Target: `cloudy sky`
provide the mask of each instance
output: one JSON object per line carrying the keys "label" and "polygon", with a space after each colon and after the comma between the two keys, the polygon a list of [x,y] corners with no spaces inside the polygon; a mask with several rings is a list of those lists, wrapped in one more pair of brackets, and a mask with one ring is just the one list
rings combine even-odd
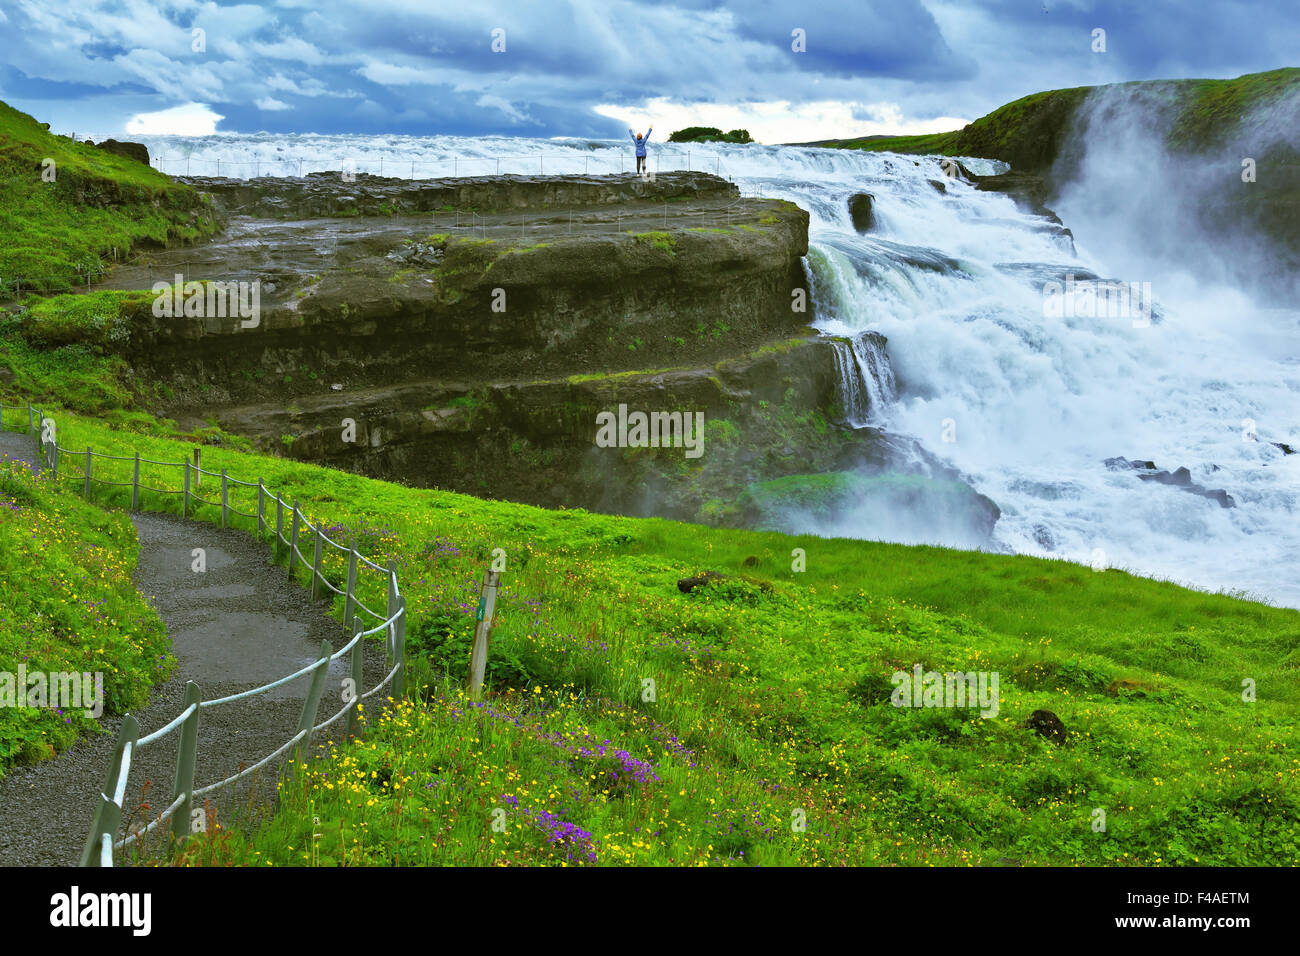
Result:
{"label": "cloudy sky", "polygon": [[[135,133],[271,132],[370,133],[612,137],[631,125],[744,127],[764,143],[956,128],[1008,101],[1038,90],[1125,80],[1170,77],[1224,77],[1299,64],[1300,5],[1293,0],[717,0],[271,0],[253,4],[188,0],[0,0],[0,99],[51,123],[54,131],[120,137]],[[1105,52],[1095,51],[1097,29],[1104,30]]]}

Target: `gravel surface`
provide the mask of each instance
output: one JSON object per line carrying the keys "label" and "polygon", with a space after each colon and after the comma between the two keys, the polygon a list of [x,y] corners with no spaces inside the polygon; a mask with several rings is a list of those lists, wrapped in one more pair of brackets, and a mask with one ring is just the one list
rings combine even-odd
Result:
{"label": "gravel surface", "polygon": [[[214,699],[278,679],[316,658],[322,637],[336,650],[347,642],[340,622],[327,616],[328,604],[311,601],[307,590],[288,581],[286,569],[270,564],[270,549],[243,532],[156,515],[133,515],[141,546],[135,585],[155,606],[166,625],[178,663],[172,678],[154,688],[145,707],[135,713],[143,736],[173,719],[183,708],[184,686],[191,679],[198,684],[204,699]],[[103,785],[122,716],[106,715],[99,721],[106,733],[82,740],[53,760],[30,767],[12,768],[0,782],[0,866],[76,864],[88,833],[96,797]],[[295,734],[310,676],[304,676],[266,695],[201,711],[195,787],[217,782],[276,750]],[[142,749],[133,760],[124,803],[125,826],[145,824],[171,802],[178,732]],[[247,779],[209,795],[219,820],[230,820],[234,812],[273,803],[279,759]],[[347,656],[331,664],[316,723],[342,708],[342,680],[351,673]],[[364,690],[372,687],[385,675],[383,641],[365,641]],[[0,455],[32,461],[37,457],[26,435],[0,432]],[[313,739],[318,750],[327,738],[342,739],[345,717]],[[206,573],[192,570],[194,548],[206,550]],[[129,849],[116,855],[117,863],[131,862]]]}

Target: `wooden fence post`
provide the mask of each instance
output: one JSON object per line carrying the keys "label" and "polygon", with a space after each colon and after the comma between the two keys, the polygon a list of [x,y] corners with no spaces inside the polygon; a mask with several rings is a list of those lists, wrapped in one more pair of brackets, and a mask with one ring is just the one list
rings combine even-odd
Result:
{"label": "wooden fence post", "polygon": [[283,502],[277,494],[276,499],[276,537],[274,543],[274,557],[277,559],[283,546],[283,532],[284,528],[283,515]]}
{"label": "wooden fence post", "polygon": [[105,780],[95,810],[92,825],[82,852],[79,866],[94,867],[101,865],[101,838],[105,833],[114,840],[121,821],[121,809],[107,794],[116,794],[119,775],[121,771],[125,747],[129,743],[133,750],[139,735],[139,726],[134,716],[127,714],[123,719]]}
{"label": "wooden fence post", "polygon": [[201,486],[201,449],[197,447],[194,450],[194,456],[195,478],[194,483],[196,488]]}
{"label": "wooden fence post", "polygon": [[477,624],[471,658],[470,691],[472,700],[480,699],[484,680],[492,622],[500,573],[489,569],[485,573],[478,610],[476,614]]}
{"label": "wooden fence post", "polygon": [[228,526],[228,516],[229,512],[228,499],[228,480],[226,468],[223,467],[221,471],[221,527],[224,528]]}
{"label": "wooden fence post", "polygon": [[405,667],[404,660],[404,644],[407,615],[406,610],[407,600],[405,596],[399,596],[401,615],[397,618],[394,639],[395,646],[394,653],[397,668],[392,685],[392,696],[396,699],[401,699],[404,694]]}
{"label": "wooden fence post", "polygon": [[307,731],[307,735],[294,748],[294,762],[301,763],[311,741],[311,731],[316,721],[317,712],[328,668],[328,659],[332,652],[329,639],[322,639],[318,666],[312,674],[311,682],[300,718],[298,732]]}
{"label": "wooden fence post", "polygon": [[195,711],[183,722],[177,750],[177,762],[174,778],[173,799],[183,795],[184,799],[172,817],[172,836],[179,841],[191,834],[192,792],[197,751],[200,692],[196,682],[188,681],[185,686],[183,704],[185,708],[195,704]]}
{"label": "wooden fence post", "polygon": [[355,615],[355,611],[358,555],[355,546],[355,533],[350,535],[350,544],[346,591],[345,596],[344,621],[345,633],[351,633]]}
{"label": "wooden fence post", "polygon": [[84,483],[83,498],[88,500],[90,495],[92,464],[92,449],[88,445],[86,453],[86,458],[84,478]]}
{"label": "wooden fence post", "polygon": [[319,596],[322,577],[321,573],[323,553],[323,538],[319,527],[313,529],[315,539],[314,546],[313,573],[311,587],[311,600],[316,600]]}
{"label": "wooden fence post", "polygon": [[[354,647],[351,653],[351,677],[355,696],[353,701],[354,705],[347,718],[347,734],[355,735],[359,724],[362,689],[363,685],[363,648],[364,640],[360,640]],[[359,624],[354,624],[354,637],[363,631],[363,627]]]}
{"label": "wooden fence post", "polygon": [[139,511],[140,483],[140,456],[138,451],[135,451],[134,464],[131,511]]}
{"label": "wooden fence post", "polygon": [[292,581],[297,559],[297,548],[299,536],[300,516],[298,501],[295,500],[293,508],[289,546],[288,563],[288,577]]}

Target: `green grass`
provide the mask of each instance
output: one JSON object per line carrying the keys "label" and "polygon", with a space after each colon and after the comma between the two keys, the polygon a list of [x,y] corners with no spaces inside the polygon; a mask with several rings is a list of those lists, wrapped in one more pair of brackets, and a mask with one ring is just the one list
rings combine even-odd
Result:
{"label": "green grass", "polygon": [[[161,620],[135,588],[131,577],[139,550],[133,526],[121,512],[110,513],[55,490],[50,479],[35,480],[25,466],[0,459],[0,590],[5,594],[0,617],[0,670],[13,674],[22,663],[29,673],[102,673],[105,711],[119,714],[144,704],[150,686],[167,677],[174,663]],[[81,709],[63,711],[42,707],[0,707],[0,775],[13,765],[40,762],[67,748],[82,735],[98,732],[98,724]],[[27,429],[26,415],[7,410],[3,418],[10,429]]]}
{"label": "green grass", "polygon": [[[1300,757],[1296,750],[1300,613],[1108,571],[1031,558],[721,529],[524,506],[407,487],[282,459],[209,448],[204,465],[268,483],[381,563],[393,558],[409,601],[410,701],[382,716],[373,710],[364,742],[337,750],[285,788],[281,813],[261,823],[221,820],[185,857],[193,863],[535,864],[584,861],[591,850],[599,864],[991,864],[1008,857],[1029,864],[1148,865],[1275,865],[1300,863]],[[998,671],[1000,714],[891,707],[888,675],[916,664],[939,670]],[[479,580],[496,548],[507,554],[484,707],[460,698]],[[55,413],[66,446],[180,461],[190,446],[165,437],[126,435],[70,413]],[[1056,712],[1070,732],[1060,747],[1019,726],[1037,707]],[[552,842],[534,822],[543,810],[591,835]],[[684,595],[674,582],[706,569],[734,578]],[[146,483],[175,482],[170,472],[147,467]],[[1093,808],[1106,809],[1108,830],[1092,832]],[[1245,678],[1256,681],[1258,702],[1241,700]],[[250,511],[254,503],[241,488],[231,506]],[[795,547],[805,550],[806,571],[795,571]],[[495,809],[503,810],[504,833],[490,827]]]}
{"label": "green grass", "polygon": [[653,248],[668,252],[671,255],[675,255],[676,243],[676,237],[670,233],[662,231],[651,231],[640,233],[632,233],[635,242],[651,246]]}
{"label": "green grass", "polygon": [[[148,166],[48,132],[31,117],[0,102],[0,236],[0,296],[12,290],[18,280],[26,290],[61,291],[83,284],[85,273],[98,273],[117,256],[120,260],[141,244],[161,244],[190,241],[210,235],[216,227],[209,207],[195,190],[178,184]],[[54,160],[54,182],[43,181],[41,171],[44,159]]]}

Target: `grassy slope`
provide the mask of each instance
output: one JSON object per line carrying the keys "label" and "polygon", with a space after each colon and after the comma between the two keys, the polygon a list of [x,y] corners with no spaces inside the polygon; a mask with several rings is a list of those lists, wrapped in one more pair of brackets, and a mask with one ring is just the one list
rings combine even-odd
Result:
{"label": "grassy slope", "polygon": [[[284,792],[289,811],[249,830],[216,829],[188,855],[191,862],[300,863],[312,860],[310,819],[321,818],[317,853],[323,863],[581,863],[594,851],[597,863],[993,863],[1004,857],[1031,863],[1300,863],[1300,756],[1295,751],[1300,614],[1106,571],[1029,558],[723,530],[498,503],[382,482],[289,461],[209,448],[204,466],[265,479],[378,560],[397,559],[413,616],[408,638],[417,698],[374,720],[364,743],[338,751]],[[888,705],[889,673],[915,664],[937,669],[996,670],[1001,674],[1001,713],[992,719],[946,710],[900,710]],[[495,547],[506,551],[509,563],[491,652],[493,693],[484,707],[469,707],[458,694],[472,631],[477,582]],[[126,435],[67,413],[57,413],[62,444],[179,461],[190,446],[166,438]],[[1055,710],[1072,733],[1060,748],[1017,726],[1039,707]],[[674,582],[705,568],[744,576],[713,591],[680,594]],[[145,468],[145,484],[175,486],[175,469]],[[1242,679],[1258,683],[1258,703],[1241,701]],[[807,571],[791,571],[794,547],[807,549]],[[1091,830],[1094,808],[1107,810],[1107,833]],[[491,810],[506,810],[506,832],[491,831]],[[231,506],[253,511],[255,501],[241,488]],[[656,701],[642,700],[643,680],[655,680]],[[798,813],[807,814],[807,833],[791,830]],[[325,572],[337,582],[345,568],[332,561]]]}
{"label": "grassy slope", "polygon": [[[1034,93],[1003,106],[957,131],[921,135],[835,140],[825,145],[874,151],[980,157],[1002,160],[1023,171],[1041,171],[1051,165],[1076,109],[1093,87],[1081,87]],[[1243,114],[1300,84],[1300,68],[1286,68],[1227,80],[1137,81],[1119,86],[1147,86],[1181,102],[1179,118],[1169,135],[1171,148],[1193,151],[1216,146]]]}
{"label": "grassy slope", "polygon": [[[204,466],[265,479],[377,560],[397,559],[413,615],[408,637],[415,699],[374,718],[366,741],[333,754],[284,793],[288,811],[254,829],[213,828],[188,856],[194,862],[536,863],[540,862],[757,863],[993,863],[1004,857],[1031,863],[1300,863],[1295,726],[1300,614],[1127,576],[1037,559],[723,530],[497,503],[381,482],[294,462],[210,447]],[[57,302],[36,310],[35,326],[7,332],[0,349],[24,394],[67,395],[73,405],[107,411],[134,435],[59,410],[60,444],[179,461],[191,447],[136,410],[113,363],[111,302]],[[889,673],[916,663],[935,669],[996,670],[1001,676],[1001,712],[995,719],[942,710],[899,710],[888,705]],[[484,707],[460,699],[479,577],[496,547],[510,560],[490,656],[493,694]],[[50,533],[43,554],[0,563],[0,588],[10,590],[43,561],[73,570],[87,564],[69,538]],[[1053,746],[1018,725],[1039,706],[1055,710],[1072,732],[1064,747]],[[705,568],[741,576],[726,585],[684,596],[674,581]],[[60,528],[92,526],[73,501],[59,498]],[[177,470],[145,466],[145,485],[177,487]],[[131,542],[118,537],[116,566],[130,568]],[[382,585],[366,579],[363,600],[382,605]],[[1258,703],[1240,700],[1244,678],[1258,682]],[[807,550],[807,571],[791,570],[794,547]],[[1093,832],[1094,808],[1107,810],[1107,832]],[[240,488],[231,505],[248,512],[256,503]],[[506,811],[505,832],[489,827],[494,807]],[[117,462],[100,476],[123,481],[128,465]],[[324,570],[336,584],[346,570],[332,558]],[[131,641],[116,615],[115,647]],[[174,497],[147,499],[152,507],[177,507]],[[655,681],[655,701],[643,700],[646,679]],[[64,469],[75,489],[76,463]]]}
{"label": "grassy slope", "polygon": [[[27,289],[60,290],[75,286],[84,272],[97,272],[116,255],[123,258],[136,247],[192,240],[211,233],[215,229],[209,210],[196,192],[139,163],[60,136],[52,135],[31,117],[0,102],[0,236],[0,296],[12,288],[16,279]],[[55,182],[42,180],[42,162],[54,159]]]}
{"label": "grassy slope", "polygon": [[[29,672],[102,673],[106,711],[121,713],[144,702],[148,687],[168,674],[172,661],[163,624],[130,580],[138,549],[134,529],[122,513],[109,513],[64,494],[56,494],[49,481],[33,479],[26,467],[0,460],[0,591],[5,594],[0,619],[0,668],[13,674],[22,662]],[[82,711],[0,707],[0,775],[9,765],[45,760],[97,727]],[[26,412],[9,409],[3,417],[9,429],[26,429]]]}

